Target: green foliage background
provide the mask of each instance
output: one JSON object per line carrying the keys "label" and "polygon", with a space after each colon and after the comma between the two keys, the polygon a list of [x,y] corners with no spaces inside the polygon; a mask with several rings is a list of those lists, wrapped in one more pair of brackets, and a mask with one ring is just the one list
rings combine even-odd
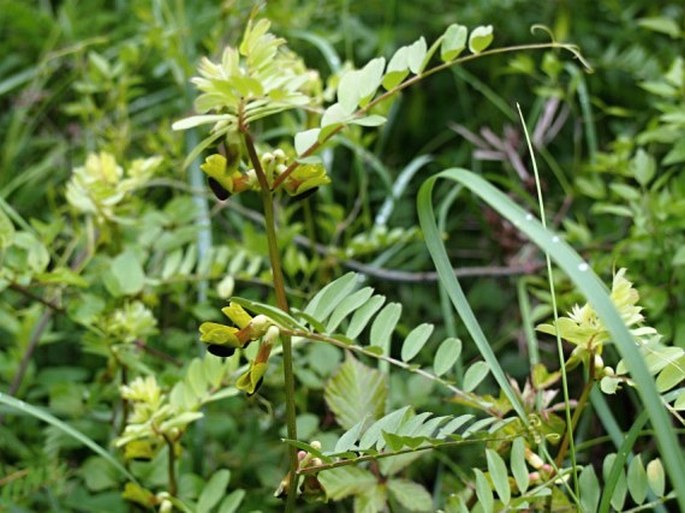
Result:
{"label": "green foliage background", "polygon": [[[202,54],[216,59],[225,45],[237,45],[254,3],[245,1],[67,0],[0,0],[0,250],[0,391],[48,411],[109,451],[125,420],[118,385],[138,375],[154,375],[166,391],[185,378],[191,361],[204,353],[196,332],[201,321],[220,320],[218,311],[231,293],[273,305],[266,239],[261,228],[257,197],[241,195],[220,206],[205,187],[196,165],[184,170],[184,158],[203,136],[198,132],[172,132],[171,123],[190,114],[196,93],[189,81]],[[266,3],[261,13],[325,81],[349,61],[358,67],[422,36],[432,42],[449,24],[494,25],[496,46],[538,42],[543,33],[529,31],[534,23],[548,26],[556,40],[577,43],[595,71],[586,75],[579,63],[554,52],[527,52],[490,57],[434,76],[386,105],[388,122],[381,130],[350,130],[324,158],[333,181],[306,204],[285,200],[279,234],[290,300],[300,308],[321,288],[350,269],[363,272],[367,284],[403,306],[396,333],[404,337],[420,323],[435,323],[437,337],[469,337],[445,306],[418,226],[415,200],[421,183],[438,171],[457,166],[472,169],[535,211],[534,182],[514,104],[520,103],[531,131],[542,128],[538,151],[546,209],[565,238],[608,282],[612,270],[626,267],[639,292],[648,322],[673,346],[685,348],[685,321],[680,314],[685,300],[685,75],[685,8],[677,1],[474,1],[284,0]],[[273,364],[261,394],[248,399],[234,397],[203,403],[204,419],[190,425],[183,439],[179,494],[199,503],[210,477],[221,492],[240,494],[219,504],[205,494],[206,511],[281,511],[283,503],[272,495],[285,470],[283,378]],[[486,206],[462,196],[441,218],[448,254],[456,268],[477,268],[479,276],[463,278],[467,296],[505,372],[522,383],[529,374],[520,290],[531,303],[530,326],[552,316],[542,257]],[[132,506],[121,497],[124,479],[109,463],[55,426],[5,405],[0,408],[0,506],[12,511],[129,511]],[[163,157],[151,180],[123,198],[119,215],[131,222],[86,222],[65,200],[65,189],[74,169],[84,165],[90,152],[110,152],[127,171],[136,159]],[[331,442],[340,433],[322,390],[344,359],[342,350],[313,343],[296,352],[299,439]],[[468,446],[428,454],[397,475],[424,485],[437,499],[436,508],[471,479],[470,468],[486,465],[482,451]],[[390,373],[388,410],[405,406],[452,415],[456,406],[430,382],[413,375]],[[628,390],[606,411],[619,432],[630,429],[641,408],[637,395]],[[163,450],[153,462],[131,462],[127,468],[153,490],[168,487]],[[294,115],[259,124],[260,139],[276,145],[304,120]],[[578,439],[590,443],[606,433],[595,415],[581,418]],[[554,274],[561,311],[581,300],[566,278]],[[541,360],[550,368],[558,367],[553,341],[541,337]],[[303,511],[350,511],[345,502],[302,506]],[[434,192],[438,204],[449,205],[452,185],[441,183]],[[473,343],[464,343],[460,361],[471,363],[480,357]],[[607,451],[582,452],[583,464],[600,465]],[[637,440],[634,451],[657,454],[648,437]],[[497,394],[497,384],[488,378],[479,391]],[[571,377],[572,397],[583,386],[581,377]],[[619,355],[609,347],[603,358],[614,366]],[[421,364],[431,365],[434,350],[418,357]],[[458,365],[449,376],[460,382],[464,370]],[[21,231],[21,245],[5,243]],[[511,153],[523,159],[523,176]],[[400,178],[412,179],[392,193]],[[505,267],[504,277],[489,275]]]}

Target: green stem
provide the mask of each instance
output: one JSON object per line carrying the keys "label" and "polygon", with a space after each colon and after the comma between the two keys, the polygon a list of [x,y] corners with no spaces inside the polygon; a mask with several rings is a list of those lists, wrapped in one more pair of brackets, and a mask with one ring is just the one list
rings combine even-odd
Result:
{"label": "green stem", "polygon": [[[274,213],[274,194],[271,190],[257,154],[253,140],[246,126],[241,126],[249,158],[254,168],[260,185],[269,255],[273,276],[273,280],[277,306],[286,313],[289,311],[280,254],[276,232],[276,225]],[[293,367],[292,344],[290,335],[281,335],[282,340],[286,411],[286,425],[288,439],[297,440],[295,397],[295,384]],[[294,512],[299,477],[297,473],[298,465],[297,448],[290,445],[288,449],[289,463],[289,474],[290,478],[285,509],[286,513]]]}

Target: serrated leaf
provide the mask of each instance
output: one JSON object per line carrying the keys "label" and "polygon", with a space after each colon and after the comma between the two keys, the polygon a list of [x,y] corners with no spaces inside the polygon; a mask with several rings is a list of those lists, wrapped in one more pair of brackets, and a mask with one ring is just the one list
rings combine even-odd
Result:
{"label": "serrated leaf", "polygon": [[424,37],[422,36],[410,46],[408,47],[407,62],[409,68],[411,72],[417,75],[423,71],[423,65],[427,50],[427,45]]}
{"label": "serrated leaf", "polygon": [[582,509],[585,513],[592,513],[596,512],[600,497],[600,491],[599,481],[592,466],[588,464],[588,466],[583,467],[578,479],[580,491],[580,502]]}
{"label": "serrated leaf", "polygon": [[384,414],[388,390],[387,376],[381,372],[366,366],[349,354],[337,372],[328,382],[324,391],[324,396],[327,404],[335,415],[338,422],[344,429],[351,429],[357,423],[366,419],[378,419]]}
{"label": "serrated leaf", "polygon": [[406,479],[390,479],[387,484],[390,492],[401,505],[409,511],[424,512],[434,511],[432,497],[422,485]]}
{"label": "serrated leaf", "polygon": [[485,50],[491,43],[493,39],[493,28],[491,24],[486,26],[477,26],[470,34],[468,43],[469,49],[473,54],[477,54]]}
{"label": "serrated leaf", "polygon": [[463,385],[463,389],[468,392],[473,391],[487,375],[490,370],[488,364],[483,361],[478,361],[471,365],[464,374]]}
{"label": "serrated leaf", "polygon": [[318,141],[318,137],[321,130],[317,128],[312,129],[297,133],[294,138],[294,144],[297,155],[301,155],[314,144]]}
{"label": "serrated leaf", "polygon": [[513,476],[520,494],[523,495],[527,491],[529,483],[529,474],[525,458],[525,442],[522,437],[518,437],[514,441],[512,445],[510,457],[510,463]]}
{"label": "serrated leaf", "polygon": [[436,352],[434,359],[433,369],[436,376],[441,376],[448,372],[454,365],[461,355],[462,343],[460,339],[456,338],[447,338],[441,343]]}
{"label": "serrated leaf", "polygon": [[197,513],[208,513],[221,499],[224,495],[230,479],[230,472],[225,469],[221,469],[213,474],[211,478],[202,491],[199,497],[197,505]]}
{"label": "serrated leaf", "polygon": [[387,486],[383,483],[378,483],[374,486],[368,487],[358,495],[355,496],[353,505],[354,513],[377,513],[383,510],[387,502]]}
{"label": "serrated leaf", "polygon": [[434,330],[434,325],[427,323],[423,323],[412,330],[407,336],[402,346],[401,355],[402,360],[406,362],[414,358],[421,350]]}
{"label": "serrated leaf", "polygon": [[628,491],[635,502],[639,505],[643,503],[646,498],[648,489],[648,484],[647,475],[640,455],[638,453],[631,461],[628,467],[627,480]]}
{"label": "serrated leaf", "polygon": [[355,339],[360,334],[377,311],[381,308],[385,301],[385,296],[379,295],[374,295],[363,305],[355,312],[351,320],[345,335],[351,339]]}
{"label": "serrated leaf", "polygon": [[505,463],[501,456],[495,451],[491,449],[486,449],[486,456],[488,472],[501,502],[506,506],[511,499],[511,491],[508,479],[508,471]]}
{"label": "serrated leaf", "polygon": [[352,466],[346,466],[319,472],[318,477],[319,481],[323,487],[329,499],[335,500],[339,500],[352,495],[356,495],[362,493],[377,482],[376,478],[371,472]]}
{"label": "serrated leaf", "polygon": [[476,477],[476,494],[484,513],[492,513],[494,510],[494,497],[486,477],[480,469],[474,468],[473,470]]}
{"label": "serrated leaf", "polygon": [[441,60],[444,62],[448,62],[456,59],[466,46],[468,31],[466,27],[458,24],[452,24],[445,31],[441,46]]}
{"label": "serrated leaf", "polygon": [[649,462],[646,469],[648,483],[650,488],[657,497],[660,498],[664,496],[665,492],[665,472],[662,464],[659,458],[656,458]]}

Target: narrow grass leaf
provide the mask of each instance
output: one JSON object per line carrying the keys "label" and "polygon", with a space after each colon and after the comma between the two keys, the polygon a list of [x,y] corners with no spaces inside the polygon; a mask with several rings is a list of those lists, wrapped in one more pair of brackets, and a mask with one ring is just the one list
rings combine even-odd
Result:
{"label": "narrow grass leaf", "polygon": [[421,188],[417,202],[420,223],[424,233],[426,242],[439,274],[442,283],[484,358],[491,368],[491,372],[516,411],[527,426],[528,421],[520,402],[513,392],[472,311],[454,274],[436,225],[431,198],[433,188],[437,179],[447,179],[460,184],[478,196],[521,231],[550,257],[567,275],[588,300],[609,332],[616,347],[626,364],[652,425],[666,471],[672,480],[680,508],[685,510],[685,458],[672,427],[671,420],[663,406],[652,377],[648,371],[641,353],[610,297],[606,286],[592,271],[589,266],[562,238],[547,230],[533,217],[513,202],[510,198],[479,176],[464,169],[453,168],[442,172],[426,181]]}
{"label": "narrow grass leaf", "polygon": [[55,427],[67,435],[75,439],[83,444],[99,455],[130,481],[137,483],[137,479],[130,473],[108,452],[104,448],[82,433],[49,413],[43,410],[25,402],[0,392],[0,404],[4,404],[20,412],[31,416]]}

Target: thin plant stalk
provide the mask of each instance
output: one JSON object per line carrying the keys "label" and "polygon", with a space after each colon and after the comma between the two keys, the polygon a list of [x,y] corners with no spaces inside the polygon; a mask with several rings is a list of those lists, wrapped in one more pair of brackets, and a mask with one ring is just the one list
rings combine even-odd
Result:
{"label": "thin plant stalk", "polygon": [[[280,253],[276,231],[276,224],[274,212],[274,194],[269,187],[268,182],[255,148],[254,142],[247,127],[241,124],[241,128],[249,158],[255,170],[260,186],[260,193],[263,205],[265,226],[267,238],[269,255],[273,276],[273,282],[277,305],[282,310],[288,314],[289,308],[286,293]],[[282,335],[284,377],[286,410],[286,426],[288,439],[297,440],[295,397],[295,384],[293,367],[292,342],[290,335]],[[294,512],[299,477],[297,473],[298,464],[297,448],[290,445],[288,449],[289,469],[289,479],[286,503],[286,512]]]}
{"label": "thin plant stalk", "polygon": [[[562,382],[562,388],[565,406],[565,412],[567,431],[565,437],[569,444],[573,479],[576,497],[579,495],[579,490],[578,475],[576,467],[575,451],[573,435],[573,430],[574,426],[570,410],[570,398],[562,343],[560,335],[557,329],[556,337],[557,351],[559,357]],[[546,229],[547,225],[543,199],[538,168],[533,149],[521,109],[517,102],[517,108],[530,154],[535,179],[541,224]],[[555,288],[553,279],[551,258],[547,252],[545,252],[548,280],[550,290],[554,321],[556,326],[558,322],[558,309],[556,301]],[[556,459],[557,465],[561,465],[560,457]]]}

